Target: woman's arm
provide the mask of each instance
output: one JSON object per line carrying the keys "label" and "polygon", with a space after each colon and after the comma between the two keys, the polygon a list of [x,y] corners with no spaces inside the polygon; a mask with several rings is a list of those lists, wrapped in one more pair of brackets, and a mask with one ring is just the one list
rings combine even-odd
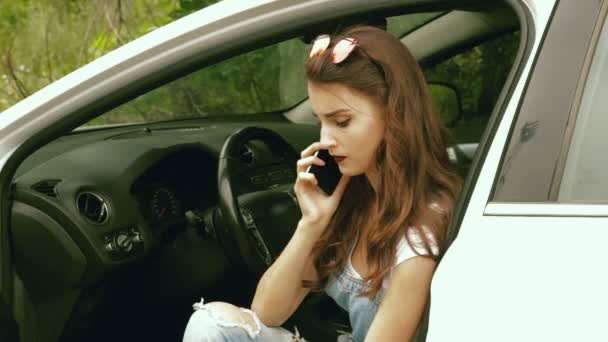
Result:
{"label": "woman's arm", "polygon": [[251,306],[262,322],[268,326],[275,326],[280,325],[288,319],[311,289],[302,287],[302,280],[311,280],[316,281],[318,278],[310,254],[315,244],[328,225],[336,210],[350,177],[343,175],[334,191],[329,197],[317,186],[318,182],[314,174],[305,171],[313,164],[321,166],[326,163],[313,154],[316,150],[328,148],[332,146],[318,142],[314,142],[301,152],[301,159],[297,161],[297,176],[294,189],[302,215],[294,234],[281,254],[273,264],[264,274],[260,280]]}
{"label": "woman's arm", "polygon": [[382,301],[366,337],[365,341],[410,341],[414,336],[424,310],[430,290],[431,280],[437,263],[429,257],[417,256],[398,264],[393,271],[389,288]]}
{"label": "woman's arm", "polygon": [[279,326],[289,318],[311,290],[302,286],[302,280],[317,280],[317,275],[310,253],[318,238],[318,232],[324,231],[316,226],[323,223],[308,222],[301,220],[294,234],[284,250],[273,264],[263,275],[258,284],[251,308],[266,326]]}

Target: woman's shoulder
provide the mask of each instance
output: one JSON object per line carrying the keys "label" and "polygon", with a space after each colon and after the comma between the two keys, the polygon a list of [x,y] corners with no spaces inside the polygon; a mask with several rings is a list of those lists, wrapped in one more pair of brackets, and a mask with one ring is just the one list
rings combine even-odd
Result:
{"label": "woman's shoulder", "polygon": [[439,200],[440,199],[427,202],[426,207],[419,211],[415,217],[414,216],[410,222],[410,226],[407,228],[408,236],[411,240],[416,241],[421,240],[423,236],[435,242],[437,241],[437,235],[442,236],[442,233],[448,223],[451,209],[451,203],[448,203],[445,199]]}
{"label": "woman's shoulder", "polygon": [[396,252],[408,253],[408,251],[418,255],[433,255],[437,256],[439,253],[439,245],[437,236],[445,223],[447,218],[448,212],[447,204],[440,200],[428,201],[427,207],[429,210],[422,215],[418,217],[405,229]]}
{"label": "woman's shoulder", "polygon": [[396,260],[395,264],[398,264],[410,258],[417,256],[427,256],[438,255],[439,251],[439,247],[433,232],[429,227],[423,225],[419,227],[410,226],[403,232],[396,249]]}

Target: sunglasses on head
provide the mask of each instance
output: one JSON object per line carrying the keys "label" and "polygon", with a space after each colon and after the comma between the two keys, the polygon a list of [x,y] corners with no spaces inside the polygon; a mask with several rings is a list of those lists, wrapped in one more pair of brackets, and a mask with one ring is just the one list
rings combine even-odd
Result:
{"label": "sunglasses on head", "polygon": [[[350,54],[354,49],[357,43],[357,40],[353,38],[343,38],[334,46],[331,55],[331,59],[332,63],[337,64],[343,62]],[[314,42],[310,53],[309,58],[313,58],[318,56],[322,54],[328,47],[330,45],[331,39],[329,35],[324,34],[317,37]]]}

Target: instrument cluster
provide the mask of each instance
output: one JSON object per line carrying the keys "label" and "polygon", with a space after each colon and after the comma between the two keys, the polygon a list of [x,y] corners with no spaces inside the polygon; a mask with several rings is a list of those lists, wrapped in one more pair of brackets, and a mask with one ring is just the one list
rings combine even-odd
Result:
{"label": "instrument cluster", "polygon": [[153,183],[141,189],[137,196],[141,211],[150,224],[164,226],[179,223],[184,221],[185,206],[184,199],[176,189],[175,187],[167,183]]}

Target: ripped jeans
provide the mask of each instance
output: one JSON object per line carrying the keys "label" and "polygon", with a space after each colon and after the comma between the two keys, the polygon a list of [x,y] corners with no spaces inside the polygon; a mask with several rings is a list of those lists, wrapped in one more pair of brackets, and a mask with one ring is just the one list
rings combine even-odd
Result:
{"label": "ripped jeans", "polygon": [[218,302],[205,304],[202,298],[200,303],[194,303],[193,307],[195,311],[191,316],[184,333],[183,342],[223,341],[228,342],[255,341],[298,341],[307,342],[304,338],[300,337],[296,327],[295,334],[281,327],[269,327],[263,324],[254,312],[248,309],[235,307],[229,304]]}

